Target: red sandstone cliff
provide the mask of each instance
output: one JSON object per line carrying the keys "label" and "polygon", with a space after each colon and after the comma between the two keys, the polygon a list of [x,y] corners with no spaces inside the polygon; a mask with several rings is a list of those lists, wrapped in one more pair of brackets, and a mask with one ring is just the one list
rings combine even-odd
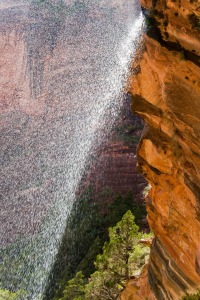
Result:
{"label": "red sandstone cliff", "polygon": [[143,121],[138,116],[130,114],[130,98],[128,102],[123,104],[128,110],[122,114],[124,115],[117,122],[114,127],[112,132],[103,146],[99,150],[93,161],[92,158],[88,169],[82,179],[82,181],[76,193],[79,195],[90,185],[92,185],[95,191],[95,196],[97,201],[103,201],[102,199],[98,199],[100,194],[104,191],[107,190],[112,191],[113,195],[110,199],[107,195],[105,205],[112,201],[118,193],[124,196],[129,192],[132,192],[133,198],[133,202],[143,206],[144,197],[143,192],[147,184],[147,183],[143,176],[137,172],[136,168],[137,162],[137,158],[136,151],[139,140],[143,130]]}
{"label": "red sandstone cliff", "polygon": [[200,10],[199,1],[193,0],[188,1],[180,0],[160,0],[154,1],[142,0],[142,6],[151,10],[150,14],[153,19],[153,25],[145,37],[145,48],[140,63],[139,74],[130,78],[130,85],[129,89],[133,96],[132,103],[132,110],[143,118],[148,125],[147,129],[139,146],[138,153],[139,168],[149,182],[152,188],[146,201],[149,223],[155,235],[155,239],[151,249],[150,261],[147,270],[143,271],[143,276],[137,284],[137,290],[122,295],[122,299],[156,299],[160,300],[169,299],[181,299],[185,293],[194,293],[200,286],[200,66]]}

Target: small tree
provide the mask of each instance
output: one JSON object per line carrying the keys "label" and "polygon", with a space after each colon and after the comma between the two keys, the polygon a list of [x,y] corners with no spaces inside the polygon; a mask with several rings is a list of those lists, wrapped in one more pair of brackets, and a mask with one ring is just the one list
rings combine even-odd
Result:
{"label": "small tree", "polygon": [[186,300],[199,300],[200,298],[200,289],[194,294],[188,294],[186,295],[181,299]]}
{"label": "small tree", "polygon": [[123,288],[125,281],[132,277],[135,273],[139,271],[141,267],[145,262],[145,257],[149,252],[149,247],[139,243],[140,238],[146,236],[139,232],[139,227],[135,224],[134,217],[130,211],[127,211],[120,222],[112,228],[109,228],[109,241],[104,244],[103,249],[103,253],[97,256],[95,264],[97,271],[90,276],[88,284],[84,285],[84,280],[82,272],[78,272],[74,278],[69,281],[64,291],[64,297],[59,300],[116,300]]}
{"label": "small tree", "polygon": [[18,300],[22,299],[22,297],[25,293],[22,291],[15,292],[11,292],[8,290],[4,290],[0,289],[0,300]]}
{"label": "small tree", "polygon": [[149,248],[143,245],[139,245],[138,242],[142,235],[139,231],[139,227],[134,223],[134,217],[130,211],[127,211],[120,222],[114,227],[109,229],[109,236],[110,240],[104,244],[103,250],[103,254],[97,256],[95,264],[97,271],[91,275],[90,282],[86,286],[86,299],[103,300],[115,300],[123,288],[124,282],[133,276],[136,270],[137,272],[145,262],[145,257],[149,252]]}
{"label": "small tree", "polygon": [[65,295],[62,298],[62,300],[80,300],[84,299],[83,297],[85,293],[84,290],[85,281],[84,283],[84,277],[81,271],[77,273],[73,279],[69,280],[67,286],[66,286],[63,294]]}

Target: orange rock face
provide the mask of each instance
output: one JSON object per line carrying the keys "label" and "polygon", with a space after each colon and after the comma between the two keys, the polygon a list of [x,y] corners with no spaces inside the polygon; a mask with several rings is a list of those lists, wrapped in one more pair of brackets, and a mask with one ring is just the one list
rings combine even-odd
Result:
{"label": "orange rock face", "polygon": [[[133,96],[132,110],[143,118],[148,125],[138,150],[138,159],[140,169],[152,187],[146,200],[149,224],[155,234],[155,238],[151,252],[147,275],[139,280],[137,294],[143,299],[180,299],[186,293],[194,293],[200,286],[200,70],[199,66],[200,42],[200,33],[197,22],[199,14],[198,1],[166,1],[158,0],[153,8],[153,14],[156,19],[155,30],[161,29],[161,37],[158,41],[146,34],[145,39],[145,49],[140,64],[140,71],[136,76],[131,76],[129,89]],[[149,8],[149,1],[142,1],[143,5]]]}
{"label": "orange rock face", "polygon": [[199,36],[200,38],[199,28],[200,6],[198,0],[177,0],[158,0],[153,9],[153,14],[158,22],[158,26],[161,31],[162,36],[164,40],[180,44],[184,49],[200,55],[200,49]]}

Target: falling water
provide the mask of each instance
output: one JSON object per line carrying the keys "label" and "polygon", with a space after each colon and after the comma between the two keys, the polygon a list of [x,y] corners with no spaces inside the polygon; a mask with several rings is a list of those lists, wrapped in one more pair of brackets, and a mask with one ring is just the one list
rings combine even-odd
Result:
{"label": "falling water", "polygon": [[14,290],[22,289],[26,291],[25,299],[42,299],[49,273],[52,267],[67,220],[75,198],[75,192],[88,162],[111,128],[120,111],[122,100],[122,91],[128,75],[128,67],[140,42],[143,20],[138,2],[131,0],[56,0],[10,1],[0,0],[0,37],[3,44],[6,40],[3,56],[8,71],[5,75],[6,87],[4,100],[1,111],[1,162],[2,166],[1,181],[1,238],[3,262],[2,267],[3,288]]}

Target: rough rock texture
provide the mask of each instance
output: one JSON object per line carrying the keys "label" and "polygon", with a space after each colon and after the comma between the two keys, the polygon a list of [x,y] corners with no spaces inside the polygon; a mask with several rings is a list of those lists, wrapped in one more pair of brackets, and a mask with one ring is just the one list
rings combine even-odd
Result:
{"label": "rough rock texture", "polygon": [[[145,298],[150,300],[154,300],[156,299],[153,293],[151,293],[150,287],[147,280],[146,279],[148,275],[148,265],[145,265],[142,270],[141,273],[139,280],[137,278],[135,279],[131,279],[126,283],[126,287],[122,292],[120,296],[119,300],[144,300]],[[148,295],[148,299],[147,297]]]}
{"label": "rough rock texture", "polygon": [[[138,283],[139,287],[131,299],[155,299],[180,299],[186,293],[192,293],[200,287],[200,70],[199,66],[200,60],[200,47],[199,14],[200,10],[199,2],[194,0],[186,1],[169,1],[163,0],[151,1],[143,0],[142,5],[147,9],[152,8],[150,15],[154,18],[154,26],[145,37],[145,50],[142,56],[138,74],[130,79],[130,91],[133,95],[132,110],[143,118],[148,125],[138,150],[138,161],[140,169],[152,187],[146,200],[149,224],[155,234],[155,238],[151,252],[147,275],[140,279]],[[150,286],[151,291],[146,287]]]}

